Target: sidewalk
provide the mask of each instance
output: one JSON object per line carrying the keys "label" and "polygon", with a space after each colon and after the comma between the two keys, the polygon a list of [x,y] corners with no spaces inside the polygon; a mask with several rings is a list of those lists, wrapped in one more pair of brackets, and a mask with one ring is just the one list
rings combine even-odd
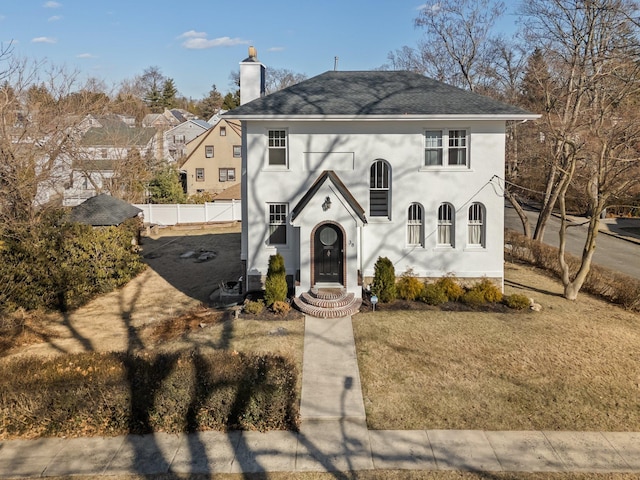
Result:
{"label": "sidewalk", "polygon": [[177,435],[165,434],[66,439],[17,440],[0,442],[0,478],[23,478],[80,475],[94,476],[124,474],[277,472],[345,471],[381,469],[446,470],[504,472],[640,472],[640,433],[598,432],[433,430],[399,431],[367,430],[350,318],[324,320],[307,317],[305,321],[305,336],[301,408],[302,424],[300,433],[283,431],[261,432],[203,432]]}

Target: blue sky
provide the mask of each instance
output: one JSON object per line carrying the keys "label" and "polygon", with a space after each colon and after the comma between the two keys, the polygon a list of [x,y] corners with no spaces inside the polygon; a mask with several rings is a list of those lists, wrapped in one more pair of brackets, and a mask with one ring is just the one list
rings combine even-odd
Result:
{"label": "blue sky", "polygon": [[[18,56],[36,60],[46,59],[57,65],[80,71],[83,78],[94,77],[101,79],[111,86],[126,78],[132,78],[150,66],[158,66],[165,76],[173,78],[180,94],[197,99],[205,96],[214,83],[223,94],[230,90],[229,75],[247,55],[249,44],[257,48],[259,59],[268,67],[285,68],[310,77],[333,69],[336,55],[339,70],[367,70],[379,67],[386,62],[388,53],[405,45],[415,47],[422,34],[413,23],[424,0],[264,0],[192,0],[186,1],[146,0],[0,0],[0,40],[5,46],[11,41]],[[508,15],[503,22],[506,31],[512,29],[513,17]]]}

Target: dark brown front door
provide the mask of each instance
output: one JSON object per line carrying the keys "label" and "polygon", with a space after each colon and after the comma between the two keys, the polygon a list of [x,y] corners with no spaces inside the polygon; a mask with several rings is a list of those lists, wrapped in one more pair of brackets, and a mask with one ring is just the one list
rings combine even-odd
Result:
{"label": "dark brown front door", "polygon": [[314,266],[315,274],[314,283],[343,283],[343,238],[342,231],[337,226],[330,224],[326,224],[319,227],[316,231],[314,240],[315,250]]}

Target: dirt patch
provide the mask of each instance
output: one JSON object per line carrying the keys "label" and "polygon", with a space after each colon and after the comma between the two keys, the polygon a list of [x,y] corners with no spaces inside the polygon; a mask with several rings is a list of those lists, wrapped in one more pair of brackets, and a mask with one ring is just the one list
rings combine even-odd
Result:
{"label": "dirt patch", "polygon": [[[25,336],[13,343],[13,348],[7,347],[5,354],[16,355],[39,354],[48,355],[86,351],[115,351],[144,348],[148,339],[141,336],[140,332],[148,325],[178,318],[203,306],[208,306],[209,295],[223,282],[237,280],[241,274],[240,249],[240,224],[181,230],[163,229],[149,237],[143,237],[141,245],[143,257],[149,268],[121,289],[97,298],[78,310],[65,314],[48,315],[46,324],[32,330],[31,338],[37,337],[40,342],[26,346],[21,344],[30,343]],[[181,257],[185,252],[196,252],[193,256]],[[201,258],[202,253],[208,254],[206,259]]]}

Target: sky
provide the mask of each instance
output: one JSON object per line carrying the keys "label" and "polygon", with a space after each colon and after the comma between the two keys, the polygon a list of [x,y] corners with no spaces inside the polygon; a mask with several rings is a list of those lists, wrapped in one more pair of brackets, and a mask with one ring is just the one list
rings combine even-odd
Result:
{"label": "sky", "polygon": [[[166,77],[173,78],[180,95],[195,99],[206,96],[214,84],[223,95],[232,89],[230,73],[239,69],[239,62],[246,58],[249,45],[255,46],[260,61],[268,68],[286,69],[311,77],[334,68],[336,56],[338,70],[372,70],[386,63],[388,53],[407,45],[415,48],[423,33],[414,27],[414,21],[425,0],[176,0],[0,0],[0,41],[5,47],[11,42],[15,56],[32,60],[44,60],[80,73],[82,79],[93,77],[104,81],[110,89],[124,79],[132,79],[150,66],[157,66]],[[513,29],[514,16],[507,14],[502,26],[507,32]]]}

